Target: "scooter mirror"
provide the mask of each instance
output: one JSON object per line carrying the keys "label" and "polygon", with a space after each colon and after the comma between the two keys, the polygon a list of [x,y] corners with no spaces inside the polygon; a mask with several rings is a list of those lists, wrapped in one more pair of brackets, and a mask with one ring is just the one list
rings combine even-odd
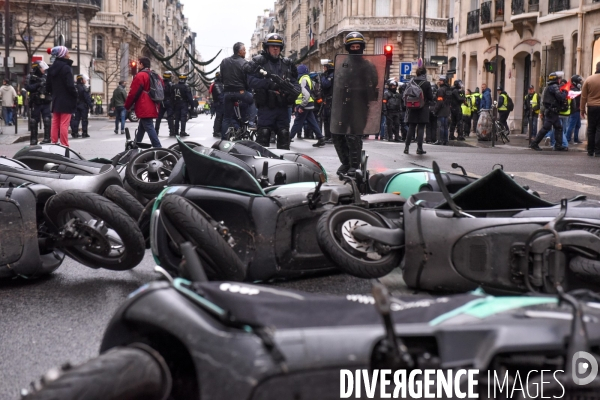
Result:
{"label": "scooter mirror", "polygon": [[53,172],[53,170],[55,171],[58,167],[59,165],[55,163],[46,163],[43,168],[43,171],[46,172]]}

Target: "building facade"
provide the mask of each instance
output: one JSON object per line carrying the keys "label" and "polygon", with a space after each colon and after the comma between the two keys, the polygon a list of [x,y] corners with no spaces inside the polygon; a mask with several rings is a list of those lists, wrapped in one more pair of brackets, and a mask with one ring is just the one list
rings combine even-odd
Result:
{"label": "building facade", "polygon": [[[345,52],[343,44],[345,36],[351,31],[359,31],[364,35],[367,42],[366,54],[383,54],[384,45],[391,44],[394,48],[393,61],[390,75],[399,79],[399,72],[400,61],[416,61],[419,53],[420,34],[419,32],[422,1],[386,0],[277,0],[275,4],[275,30],[284,36],[286,43],[285,55],[295,60],[300,60],[309,66],[310,70],[320,71],[321,59],[334,59],[336,54]],[[425,62],[432,80],[442,71],[439,66],[430,62],[431,56],[447,56],[446,44],[447,20],[450,0],[427,0],[425,47]]]}
{"label": "building facade", "polygon": [[263,15],[257,17],[256,26],[251,39],[250,45],[247,49],[247,58],[250,58],[254,56],[259,54],[262,49],[262,43],[266,36],[271,33],[275,32],[275,13],[273,9],[265,9]]}
{"label": "building facade", "polygon": [[484,83],[493,89],[495,75],[489,71],[496,64],[496,45],[498,45],[498,82],[514,100],[515,108],[509,119],[511,130],[521,131],[523,116],[523,99],[529,85],[533,85],[539,92],[543,88],[547,74],[554,71],[563,71],[567,80],[574,74],[589,76],[595,69],[595,65],[600,59],[600,3],[594,0],[487,0],[458,0],[450,4],[448,24],[448,46],[450,69],[456,69],[456,77],[462,79],[468,89],[472,90]]}

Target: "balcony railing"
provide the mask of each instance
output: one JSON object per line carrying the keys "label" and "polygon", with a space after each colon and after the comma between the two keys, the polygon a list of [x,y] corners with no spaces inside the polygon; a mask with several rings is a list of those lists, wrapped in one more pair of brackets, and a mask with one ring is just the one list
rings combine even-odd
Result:
{"label": "balcony railing", "polygon": [[164,48],[151,36],[147,34],[146,37],[146,44],[151,47],[158,52],[163,55],[165,54]]}
{"label": "balcony railing", "polygon": [[473,34],[479,32],[479,21],[480,17],[479,14],[479,9],[471,11],[467,13],[467,34]]}
{"label": "balcony railing", "polygon": [[525,13],[524,0],[511,0],[511,14],[513,15],[517,15]]}
{"label": "balcony railing", "polygon": [[561,11],[570,9],[570,4],[569,0],[549,0],[549,13],[557,12]]}
{"label": "balcony railing", "polygon": [[496,11],[495,16],[495,20],[503,20],[504,16],[504,9],[505,11],[504,4],[504,0],[496,0],[496,4],[495,11]]}
{"label": "balcony railing", "polygon": [[492,22],[492,1],[488,1],[481,3],[480,15],[481,17],[481,24],[487,24]]}
{"label": "balcony railing", "polygon": [[539,11],[539,0],[529,0],[529,3],[528,12],[535,12]]}
{"label": "balcony railing", "polygon": [[452,39],[453,37],[454,29],[453,18],[448,18],[447,25],[447,39]]}

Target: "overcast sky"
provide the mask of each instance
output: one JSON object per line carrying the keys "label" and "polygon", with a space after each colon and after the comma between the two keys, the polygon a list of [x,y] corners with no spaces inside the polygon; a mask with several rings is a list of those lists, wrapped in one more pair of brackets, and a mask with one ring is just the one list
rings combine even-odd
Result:
{"label": "overcast sky", "polygon": [[233,52],[232,48],[234,43],[240,41],[246,44],[247,49],[250,45],[250,40],[256,24],[256,17],[263,14],[265,8],[274,8],[275,0],[182,0],[184,7],[184,14],[188,19],[191,30],[197,33],[196,46],[205,60],[210,60],[220,49],[224,49],[214,63],[207,67],[210,71],[217,66],[221,58],[231,56]]}

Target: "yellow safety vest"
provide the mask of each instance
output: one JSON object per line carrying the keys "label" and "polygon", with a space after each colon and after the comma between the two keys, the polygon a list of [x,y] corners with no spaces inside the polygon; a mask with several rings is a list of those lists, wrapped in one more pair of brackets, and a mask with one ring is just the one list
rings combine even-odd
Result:
{"label": "yellow safety vest", "polygon": [[508,101],[508,96],[504,94],[499,95],[504,98],[502,107],[498,107],[498,111],[507,111]]}
{"label": "yellow safety vest", "polygon": [[[307,78],[309,90],[312,91],[312,82],[309,75],[304,75],[299,78],[299,82],[301,86],[302,84],[302,80]],[[296,105],[300,105],[302,103],[303,99],[303,95],[301,92],[295,102]],[[313,100],[312,95],[309,99],[309,103],[314,103],[314,98]]]}
{"label": "yellow safety vest", "polygon": [[[529,101],[530,103],[530,109],[532,110],[536,107],[538,106],[539,100],[539,96],[537,92],[535,92]],[[533,111],[533,113],[537,115],[540,113],[540,109],[538,107],[538,109]],[[529,95],[526,95],[524,98],[524,99],[526,102]]]}
{"label": "yellow safety vest", "polygon": [[18,95],[17,97],[18,103],[18,105],[23,105],[23,97],[22,95]]}
{"label": "yellow safety vest", "polygon": [[96,104],[100,105],[102,103],[102,99],[99,95],[97,96],[96,97]]}
{"label": "yellow safety vest", "polygon": [[474,93],[471,95],[472,101],[471,107],[473,112],[479,111],[478,110],[477,103],[477,99],[481,99],[481,94],[479,93]]}
{"label": "yellow safety vest", "polygon": [[569,106],[567,111],[559,112],[559,114],[565,116],[569,116],[571,113],[571,99],[568,99],[568,106]]}
{"label": "yellow safety vest", "polygon": [[462,115],[465,116],[471,116],[471,96],[469,95],[467,96],[465,96],[465,103],[464,101],[461,105]]}

